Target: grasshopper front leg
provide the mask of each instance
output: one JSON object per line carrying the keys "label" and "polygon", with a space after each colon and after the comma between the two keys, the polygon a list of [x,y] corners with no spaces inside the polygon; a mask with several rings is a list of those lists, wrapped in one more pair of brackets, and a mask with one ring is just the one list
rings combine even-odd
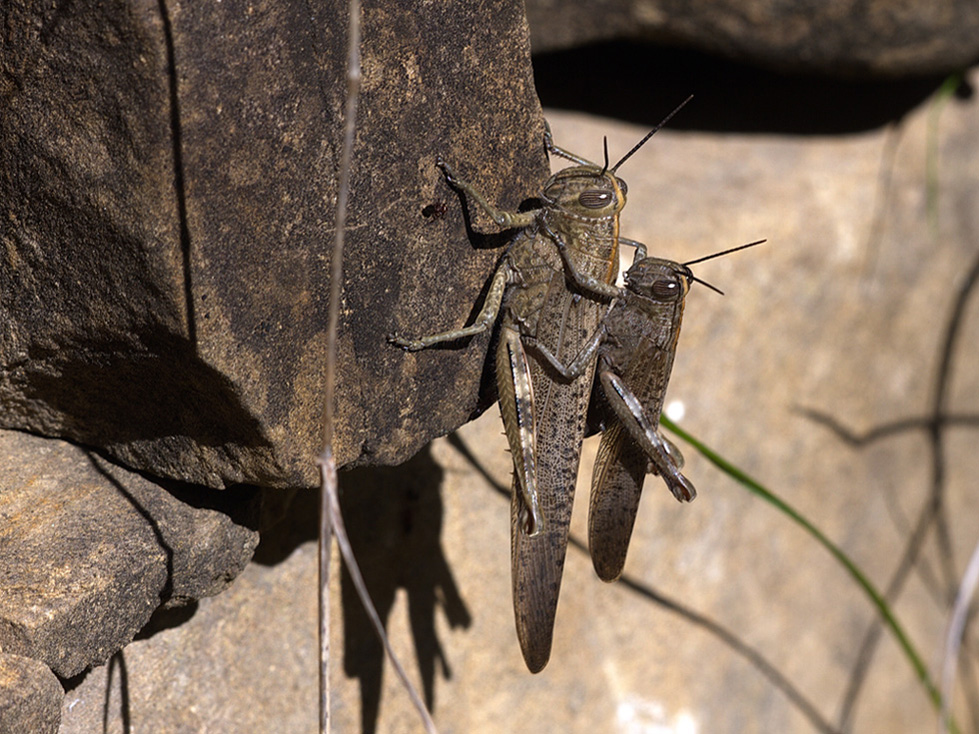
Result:
{"label": "grasshopper front leg", "polygon": [[640,261],[647,258],[647,248],[645,244],[637,241],[620,237],[619,240],[620,245],[623,244],[634,248],[635,252],[634,251],[633,266]]}
{"label": "grasshopper front leg", "polygon": [[601,297],[610,299],[624,296],[624,290],[615,285],[582,273],[578,270],[570,257],[567,245],[561,237],[544,220],[541,225],[545,233],[555,244],[561,256],[568,278],[581,289]]}
{"label": "grasshopper front leg", "polygon": [[490,204],[484,196],[469,183],[459,178],[445,161],[440,156],[435,163],[443,172],[448,183],[464,192],[467,196],[472,198],[493,220],[498,226],[506,228],[521,228],[529,226],[536,220],[537,211],[522,212],[508,212],[497,208]]}

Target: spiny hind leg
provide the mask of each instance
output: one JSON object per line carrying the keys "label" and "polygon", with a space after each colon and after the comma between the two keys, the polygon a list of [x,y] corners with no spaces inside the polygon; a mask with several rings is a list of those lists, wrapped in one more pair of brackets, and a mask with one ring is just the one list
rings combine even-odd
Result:
{"label": "spiny hind leg", "polygon": [[609,370],[601,370],[600,380],[609,403],[622,425],[648,456],[657,473],[661,475],[676,498],[680,501],[690,501],[696,497],[696,490],[690,481],[681,474],[682,459],[677,463],[678,451],[662,436],[645,411],[641,402],[622,380],[619,376]]}
{"label": "spiny hind leg", "polygon": [[514,467],[515,479],[515,490],[519,491],[521,503],[520,521],[527,535],[535,536],[542,530],[543,518],[538,502],[536,443],[537,430],[534,409],[533,388],[529,363],[518,331],[506,323],[501,331],[497,355],[497,380],[501,413]]}

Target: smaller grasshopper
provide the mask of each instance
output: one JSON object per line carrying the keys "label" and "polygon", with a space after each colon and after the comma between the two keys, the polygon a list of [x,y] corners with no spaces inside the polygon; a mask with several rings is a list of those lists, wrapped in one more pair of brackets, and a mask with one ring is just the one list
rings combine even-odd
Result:
{"label": "smaller grasshopper", "polygon": [[594,468],[588,521],[589,547],[596,573],[604,581],[615,581],[622,572],[645,476],[649,472],[660,474],[675,497],[681,502],[694,500],[696,489],[682,473],[683,458],[679,450],[657,430],[678,340],[686,294],[692,281],[699,282],[720,293],[715,287],[695,277],[688,266],[760,244],[762,240],[681,264],[665,259],[646,257],[646,247],[637,242],[634,263],[625,275],[626,289],[604,320],[601,330],[578,360],[565,368],[549,359],[550,366],[566,377],[576,374],[595,351],[599,351],[592,410],[600,414],[598,422],[604,429]]}

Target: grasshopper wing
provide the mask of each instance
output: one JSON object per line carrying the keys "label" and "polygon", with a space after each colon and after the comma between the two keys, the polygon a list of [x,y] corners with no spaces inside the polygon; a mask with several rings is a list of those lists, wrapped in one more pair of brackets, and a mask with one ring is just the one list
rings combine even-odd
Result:
{"label": "grasshopper wing", "polygon": [[[565,559],[575,486],[595,365],[588,365],[579,376],[570,380],[555,379],[543,364],[531,355],[530,362],[536,429],[536,471],[537,496],[542,521],[535,534],[529,533],[518,484],[515,479],[511,515],[511,564],[514,607],[518,637],[527,667],[534,673],[544,668],[550,656],[553,630]],[[573,359],[597,328],[606,309],[604,304],[586,299],[576,299],[566,295],[563,272],[558,274],[548,296],[557,301],[538,322],[537,337],[561,360]],[[496,367],[504,366],[500,356]]]}
{"label": "grasshopper wing", "polygon": [[621,423],[616,422],[603,433],[595,463],[588,514],[588,545],[595,571],[602,580],[608,582],[617,580],[623,568],[638,509],[642,486],[649,461],[646,455],[626,432]]}

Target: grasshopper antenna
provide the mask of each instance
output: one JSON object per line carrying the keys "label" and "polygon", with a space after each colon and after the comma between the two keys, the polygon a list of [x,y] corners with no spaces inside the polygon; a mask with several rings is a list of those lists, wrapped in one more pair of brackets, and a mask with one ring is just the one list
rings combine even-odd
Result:
{"label": "grasshopper antenna", "polygon": [[689,270],[689,265],[700,263],[709,260],[762,244],[768,240],[763,239],[732,248],[683,263],[682,264],[687,270],[687,274],[691,280],[700,283],[721,295],[725,295],[722,291],[708,282],[698,278]]}
{"label": "grasshopper antenna", "polygon": [[730,254],[742,250],[765,243],[766,239],[759,240],[715,253],[683,263],[682,264],[686,266],[696,264]]}
{"label": "grasshopper antenna", "polygon": [[607,136],[603,136],[604,165],[600,175],[603,177],[608,169],[609,163]]}
{"label": "grasshopper antenna", "polygon": [[695,276],[687,269],[687,275],[690,280],[701,284],[721,295],[725,295],[723,291],[718,288],[710,283]]}
{"label": "grasshopper antenna", "polygon": [[672,111],[641,140],[610,169],[613,175],[621,165],[636,152],[658,131],[681,109],[693,98],[692,93]]}

